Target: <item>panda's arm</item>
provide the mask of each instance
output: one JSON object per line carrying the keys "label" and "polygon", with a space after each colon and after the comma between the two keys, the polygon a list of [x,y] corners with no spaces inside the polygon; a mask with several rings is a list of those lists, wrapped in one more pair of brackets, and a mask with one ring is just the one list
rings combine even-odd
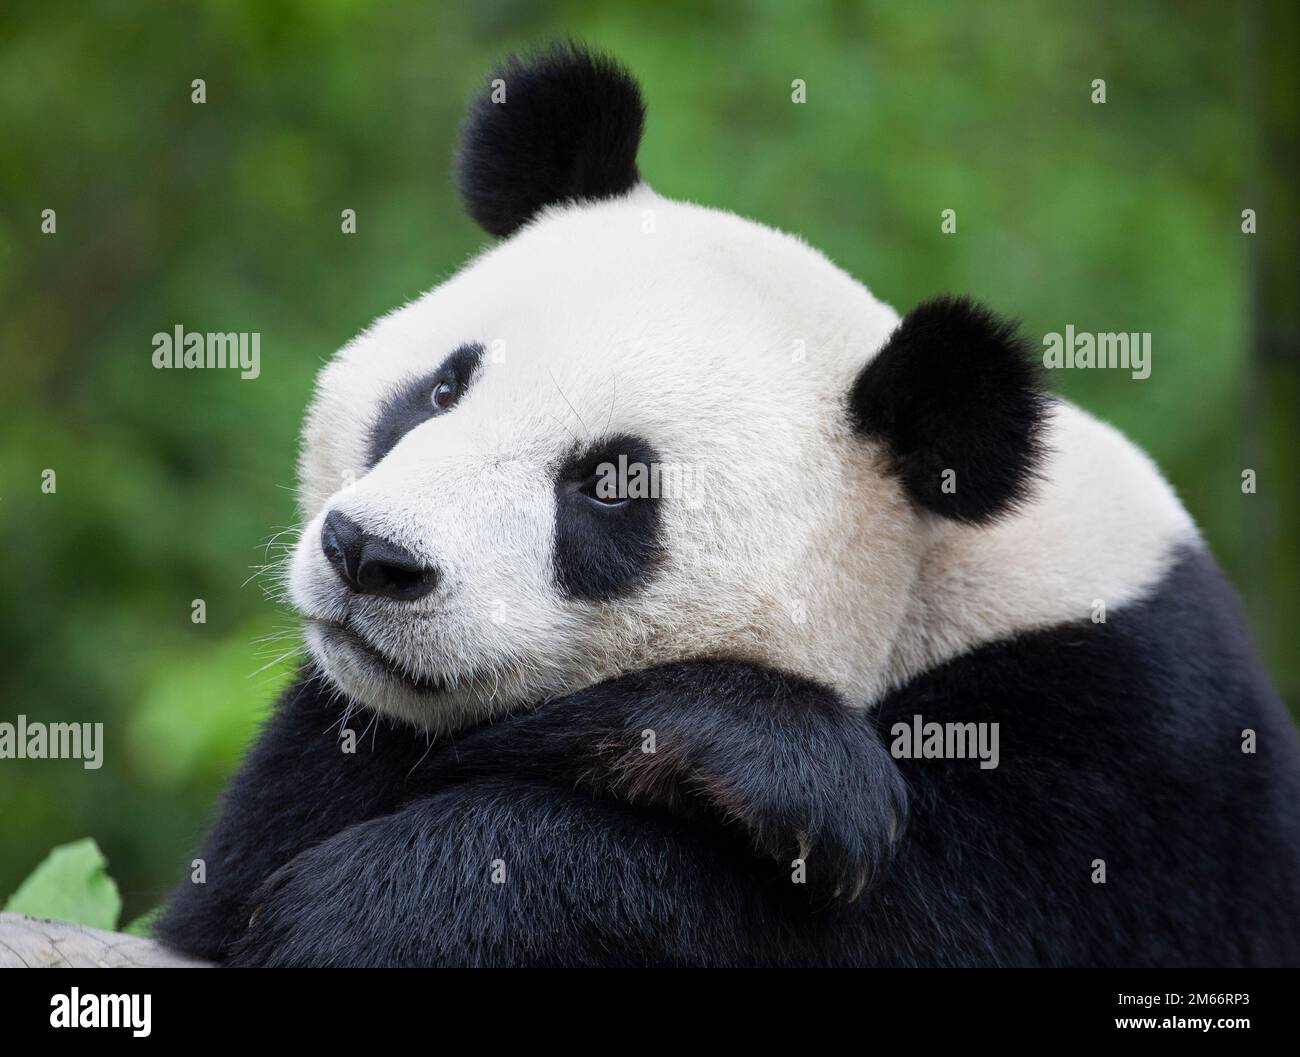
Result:
{"label": "panda's arm", "polygon": [[756,883],[755,860],[747,850],[712,833],[695,832],[673,818],[517,775],[474,778],[353,827],[298,855],[265,882],[255,896],[251,923],[225,959],[233,966],[545,966],[752,965],[806,961],[796,927],[800,904],[790,885]]}
{"label": "panda's arm", "polygon": [[[182,882],[171,896],[154,930],[158,937],[178,949],[218,961],[247,924],[254,892],[271,874],[304,850],[357,823],[392,810],[412,793],[411,774],[428,748],[423,738],[415,739],[364,712],[355,712],[349,721],[347,710],[309,669],[281,698],[256,743],[226,789],[218,815]],[[340,740],[345,723],[355,729],[353,739]]]}
{"label": "panda's arm", "polygon": [[794,859],[803,860],[811,893],[853,899],[878,875],[903,827],[907,812],[907,788],[868,714],[847,709],[834,694],[810,682],[773,671],[730,662],[701,662],[671,665],[634,673],[560,699],[493,727],[482,728],[452,753],[430,762],[445,777],[521,773],[669,811],[742,832],[761,853],[788,868]]}

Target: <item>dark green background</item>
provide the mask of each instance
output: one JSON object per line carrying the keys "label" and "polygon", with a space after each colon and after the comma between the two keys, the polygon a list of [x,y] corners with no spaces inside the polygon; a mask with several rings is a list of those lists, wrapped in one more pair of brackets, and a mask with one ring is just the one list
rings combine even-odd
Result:
{"label": "dark green background", "polygon": [[[1,717],[106,723],[106,766],[90,773],[74,761],[0,762],[0,899],[56,844],[90,834],[106,849],[131,915],[153,904],[182,869],[221,784],[291,666],[290,659],[250,675],[292,647],[292,619],[248,579],[273,531],[292,525],[296,434],[316,369],[369,320],[445,278],[486,240],[459,211],[448,164],[463,104],[505,50],[570,34],[615,52],[641,77],[651,113],[640,168],[659,192],[734,210],[802,235],[900,309],[941,291],[967,292],[1024,321],[1027,330],[1151,331],[1152,378],[1138,383],[1122,372],[1057,372],[1057,388],[1126,431],[1160,462],[1243,593],[1270,668],[1294,707],[1299,702],[1297,500],[1295,4],[1163,4],[617,3],[362,4],[332,1],[282,4],[16,4],[0,15],[0,395]],[[151,369],[151,335],[180,323],[193,330],[261,332],[262,378]],[[1258,209],[1259,234],[1242,235],[1240,211]],[[358,211],[358,234],[340,234],[343,208]],[[958,234],[939,233],[943,208],[957,210]],[[1259,472],[1258,495],[1241,494],[1244,467]],[[807,81],[807,105],[790,103],[791,79]],[[207,601],[207,625],[190,623],[191,599]],[[40,493],[42,469],[58,471],[57,494]],[[40,234],[44,208],[57,210],[57,235]],[[1106,105],[1088,101],[1094,78],[1107,80]],[[207,104],[190,103],[193,78],[207,80]]]}

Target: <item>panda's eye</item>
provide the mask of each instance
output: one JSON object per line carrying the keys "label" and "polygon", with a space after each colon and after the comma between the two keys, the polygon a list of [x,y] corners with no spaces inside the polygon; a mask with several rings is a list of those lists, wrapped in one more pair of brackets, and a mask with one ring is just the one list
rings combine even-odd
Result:
{"label": "panda's eye", "polygon": [[424,375],[408,378],[382,400],[370,428],[368,465],[373,466],[391,451],[406,433],[431,419],[447,413],[464,398],[478,373],[483,350],[480,344],[467,344],[459,347],[434,370]]}
{"label": "panda's eye", "polygon": [[577,491],[595,505],[611,509],[621,508],[629,504],[630,498],[619,493],[610,487],[611,483],[603,478],[597,473],[590,476],[578,486]]}
{"label": "panda's eye", "polygon": [[458,387],[451,381],[442,381],[434,387],[431,396],[431,403],[435,410],[442,411],[446,410],[454,404],[458,395]]}

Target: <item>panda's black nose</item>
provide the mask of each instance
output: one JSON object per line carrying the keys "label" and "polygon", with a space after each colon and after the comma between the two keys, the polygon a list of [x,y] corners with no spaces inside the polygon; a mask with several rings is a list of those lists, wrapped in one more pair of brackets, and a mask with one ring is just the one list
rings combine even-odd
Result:
{"label": "panda's black nose", "polygon": [[347,586],[357,594],[382,596],[400,600],[414,600],[429,594],[438,583],[438,572],[405,549],[389,541],[368,533],[354,521],[336,510],[327,515],[322,530],[322,550],[327,560]]}

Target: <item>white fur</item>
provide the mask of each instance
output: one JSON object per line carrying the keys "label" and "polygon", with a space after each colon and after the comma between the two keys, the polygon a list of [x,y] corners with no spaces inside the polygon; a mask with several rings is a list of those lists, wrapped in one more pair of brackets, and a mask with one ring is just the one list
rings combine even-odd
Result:
{"label": "white fur", "polygon": [[[359,702],[439,731],[649,665],[691,658],[728,657],[772,664],[831,683],[856,705],[870,705],[889,687],[972,646],[1013,632],[1088,615],[1096,597],[1113,609],[1157,580],[1175,542],[1195,537],[1190,521],[1148,460],[1113,431],[1065,404],[1055,412],[1051,459],[1038,500],[992,529],[960,527],[914,510],[886,469],[882,454],[851,431],[845,407],[849,385],[898,323],[898,315],[814,250],[792,237],[729,214],[664,199],[643,185],[621,200],[552,209],[434,290],[382,319],[343,349],[322,372],[306,426],[300,470],[305,530],[288,574],[292,599],[306,617],[337,620],[345,611],[375,645],[419,675],[451,683],[445,692],[425,694],[375,672],[347,647],[311,625],[307,643],[334,681]],[[659,500],[668,561],[642,588],[614,603],[566,600],[553,581],[554,470],[573,445],[617,432],[643,435],[666,463],[689,467],[704,483],[688,497]],[[413,603],[349,596],[320,553],[320,523],[333,508],[437,564],[444,577],[434,594]],[[479,376],[456,408],[411,430],[378,465],[366,473],[367,430],[384,395],[404,380],[424,375],[469,341],[488,348]]]}

